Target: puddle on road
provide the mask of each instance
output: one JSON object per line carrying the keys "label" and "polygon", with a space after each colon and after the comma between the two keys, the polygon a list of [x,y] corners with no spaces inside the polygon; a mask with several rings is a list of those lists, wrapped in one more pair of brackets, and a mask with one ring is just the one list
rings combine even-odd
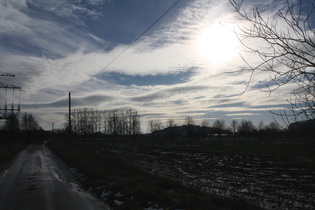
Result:
{"label": "puddle on road", "polygon": [[8,169],[4,171],[2,175],[2,178],[6,176],[8,172]]}

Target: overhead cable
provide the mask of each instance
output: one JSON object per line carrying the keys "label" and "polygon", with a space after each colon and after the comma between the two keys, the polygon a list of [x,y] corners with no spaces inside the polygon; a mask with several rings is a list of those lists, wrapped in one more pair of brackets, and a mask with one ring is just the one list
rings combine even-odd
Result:
{"label": "overhead cable", "polygon": [[98,76],[114,62],[125,52],[133,45],[147,32],[158,22],[171,10],[181,1],[179,0],[178,0],[167,10],[154,22],[142,33],[132,42],[123,50],[115,57],[103,68],[98,72],[92,76],[87,80],[85,81],[75,89],[72,91],[70,92],[76,92],[80,89],[87,84],[93,80],[91,79],[93,79]]}

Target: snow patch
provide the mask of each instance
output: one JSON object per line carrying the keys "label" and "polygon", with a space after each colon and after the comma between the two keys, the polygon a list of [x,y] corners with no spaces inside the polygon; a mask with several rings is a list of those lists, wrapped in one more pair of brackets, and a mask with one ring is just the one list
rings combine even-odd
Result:
{"label": "snow patch", "polygon": [[114,203],[119,206],[123,205],[125,203],[123,202],[118,200],[114,200]]}

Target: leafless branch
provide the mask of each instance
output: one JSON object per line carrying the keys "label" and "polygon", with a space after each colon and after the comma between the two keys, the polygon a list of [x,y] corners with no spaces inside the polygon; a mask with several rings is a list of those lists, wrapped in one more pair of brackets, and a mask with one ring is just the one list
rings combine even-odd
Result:
{"label": "leafless branch", "polygon": [[[300,0],[298,4],[291,3],[287,0],[285,9],[279,9],[276,15],[281,23],[286,23],[279,26],[278,22],[262,13],[258,8],[253,8],[250,13],[243,9],[244,5],[244,0],[229,0],[238,15],[250,25],[246,27],[238,27],[238,31],[235,32],[240,43],[246,48],[247,52],[257,55],[260,59],[259,63],[253,64],[241,56],[246,66],[235,72],[249,72],[250,74],[245,90],[241,94],[247,91],[254,74],[259,71],[267,72],[271,72],[270,81],[274,84],[271,86],[266,83],[266,89],[262,91],[267,91],[271,92],[281,87],[290,83],[296,83],[297,89],[292,92],[293,98],[287,101],[290,105],[289,114],[287,110],[280,114],[285,122],[300,120],[314,119],[315,111],[315,90],[315,30],[312,28],[310,20],[312,19],[314,5],[306,12],[302,1]],[[250,40],[257,40],[261,41],[265,44],[266,48],[259,48],[254,45],[248,44]]]}

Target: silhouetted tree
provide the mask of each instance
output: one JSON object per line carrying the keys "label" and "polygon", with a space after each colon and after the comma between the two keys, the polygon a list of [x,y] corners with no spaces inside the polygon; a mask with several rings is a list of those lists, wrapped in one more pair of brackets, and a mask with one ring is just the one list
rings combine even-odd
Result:
{"label": "silhouetted tree", "polygon": [[[99,136],[104,135],[111,138],[115,142],[122,139],[126,139],[127,136],[135,138],[135,136],[141,133],[140,124],[140,116],[136,111],[131,109],[125,111],[115,110],[111,110],[101,111],[90,109],[85,108],[83,109],[73,109],[71,116],[72,118],[72,126],[74,134],[80,137],[84,137],[85,141],[88,137],[93,138],[97,135]],[[66,122],[66,128],[69,126]],[[66,119],[69,117],[66,115]]]}
{"label": "silhouetted tree", "polygon": [[141,125],[140,116],[136,110],[130,109],[126,111],[127,116],[128,120],[128,134],[132,137],[133,143],[135,143],[137,134],[138,135],[141,134]]}
{"label": "silhouetted tree", "polygon": [[278,137],[281,131],[280,126],[279,127],[278,123],[274,122],[270,122],[270,124],[265,126],[265,129],[264,129],[268,138],[270,139],[274,139]]}
{"label": "silhouetted tree", "polygon": [[241,122],[239,124],[238,129],[238,133],[243,136],[248,138],[249,140],[249,138],[254,131],[255,131],[255,127],[253,123],[251,122],[253,121],[247,120],[241,120]]}
{"label": "silhouetted tree", "polygon": [[20,123],[18,118],[15,114],[11,114],[5,121],[3,126],[2,127],[1,133],[0,138],[1,136],[1,141],[5,140],[7,142],[13,142],[17,140],[18,140],[19,135],[20,131]]}
{"label": "silhouetted tree", "polygon": [[113,110],[107,113],[107,123],[109,134],[114,138],[114,142],[116,140],[119,130],[119,117],[118,110]]}
{"label": "silhouetted tree", "polygon": [[31,114],[24,113],[22,119],[21,124],[21,128],[25,130],[36,131],[34,130],[39,130],[39,128],[40,128],[38,123],[33,115]]}
{"label": "silhouetted tree", "polygon": [[216,119],[213,124],[212,127],[217,129],[218,132],[220,132],[225,129],[226,125],[225,126],[225,121],[222,119]]}
{"label": "silhouetted tree", "polygon": [[11,114],[9,117],[9,118],[6,119],[4,124],[2,128],[3,129],[7,131],[14,132],[19,132],[20,130],[20,122],[18,118],[15,114]]}
{"label": "silhouetted tree", "polygon": [[191,116],[187,116],[185,119],[185,123],[184,125],[186,126],[186,130],[188,138],[188,141],[190,145],[192,142],[193,131],[193,127],[195,124],[195,123],[192,117]]}
{"label": "silhouetted tree", "polygon": [[21,120],[21,129],[23,129],[23,131],[24,139],[29,142],[37,142],[35,143],[41,142],[43,141],[46,135],[45,136],[45,131],[43,131],[39,124],[33,115],[31,114],[24,113]]}
{"label": "silhouetted tree", "polygon": [[292,123],[288,126],[288,132],[290,136],[289,136],[290,138],[294,137],[299,139],[303,139],[304,138],[309,139],[313,141],[315,140],[315,134],[314,130],[315,124],[315,119],[311,120],[304,121]]}
{"label": "silhouetted tree", "polygon": [[234,143],[236,140],[236,134],[238,126],[238,124],[239,124],[237,120],[232,120],[230,126],[231,130],[233,134]]}
{"label": "silhouetted tree", "polygon": [[264,130],[266,126],[265,125],[263,121],[262,120],[258,123],[257,128],[258,131]]}
{"label": "silhouetted tree", "polygon": [[265,137],[266,133],[265,129],[266,127],[263,121],[261,119],[257,125],[258,138],[261,140]]}
{"label": "silhouetted tree", "polygon": [[201,130],[202,134],[202,138],[205,140],[206,140],[208,132],[208,128],[210,127],[210,124],[208,120],[204,120],[201,122],[202,132]]}
{"label": "silhouetted tree", "polygon": [[173,145],[174,143],[174,139],[176,134],[175,131],[176,124],[174,119],[168,119],[167,122],[167,126],[169,133],[168,131],[168,135],[170,138]]}
{"label": "silhouetted tree", "polygon": [[[237,32],[239,39],[249,52],[256,54],[258,59],[260,57],[260,62],[252,64],[244,59],[247,66],[239,71],[248,71],[252,74],[262,71],[271,73],[270,80],[266,85],[266,91],[272,91],[284,85],[291,83],[295,83],[297,87],[293,92],[293,98],[287,101],[290,105],[289,110],[278,113],[288,125],[292,121],[315,119],[315,41],[314,36],[315,32],[314,25],[311,21],[314,20],[314,11],[315,5],[309,1],[291,1],[287,0],[285,6],[280,8],[274,17],[265,17],[265,8],[255,8],[249,12],[243,10],[243,1],[230,0],[231,4],[242,19],[250,23],[249,27],[239,28],[239,32]],[[260,45],[248,44],[248,41],[254,41],[250,43],[262,42]]]}
{"label": "silhouetted tree", "polygon": [[149,130],[153,139],[157,139],[157,143],[160,143],[161,131],[163,129],[162,122],[159,120],[152,120],[148,121],[148,124]]}
{"label": "silhouetted tree", "polygon": [[222,119],[216,119],[213,124],[212,127],[216,129],[216,133],[218,136],[218,140],[220,140],[224,131],[225,127],[226,127],[225,125],[225,121]]}

